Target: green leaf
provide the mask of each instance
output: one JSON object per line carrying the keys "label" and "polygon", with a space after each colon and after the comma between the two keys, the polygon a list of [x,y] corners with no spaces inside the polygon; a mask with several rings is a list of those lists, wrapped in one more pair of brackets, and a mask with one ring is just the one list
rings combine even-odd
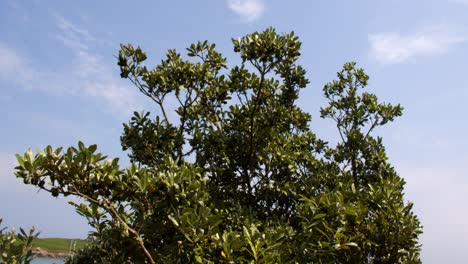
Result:
{"label": "green leaf", "polygon": [[175,218],[171,215],[168,215],[168,219],[177,227],[179,226],[179,224]]}

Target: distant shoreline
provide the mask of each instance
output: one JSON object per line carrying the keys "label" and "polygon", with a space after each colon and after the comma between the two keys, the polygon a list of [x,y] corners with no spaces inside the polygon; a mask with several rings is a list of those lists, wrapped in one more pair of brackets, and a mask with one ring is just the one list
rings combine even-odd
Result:
{"label": "distant shoreline", "polygon": [[46,250],[39,247],[37,247],[32,249],[32,254],[34,257],[51,258],[59,259],[60,258],[66,258],[71,256],[74,255],[66,252],[50,252]]}
{"label": "distant shoreline", "polygon": [[32,243],[32,249],[31,247],[33,257],[40,258],[47,258],[62,259],[67,258],[74,255],[76,251],[81,249],[85,247],[90,241],[85,240],[81,239],[53,238],[35,238]]}

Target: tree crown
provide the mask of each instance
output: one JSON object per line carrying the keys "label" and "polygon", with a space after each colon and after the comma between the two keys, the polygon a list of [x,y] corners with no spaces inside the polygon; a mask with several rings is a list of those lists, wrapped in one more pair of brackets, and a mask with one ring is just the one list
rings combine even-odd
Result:
{"label": "tree crown", "polygon": [[158,114],[154,120],[148,112],[135,113],[121,135],[122,148],[128,152],[133,164],[121,169],[117,159],[109,160],[97,151],[96,145],[86,146],[80,142],[78,148],[70,147],[65,151],[48,147],[43,151],[18,156],[17,176],[54,195],[74,195],[85,199],[83,203],[74,205],[95,230],[93,234],[99,243],[79,254],[79,261],[90,260],[121,262],[213,262],[232,263],[243,262],[266,263],[288,262],[381,263],[419,263],[419,245],[417,239],[421,231],[420,223],[403,199],[403,181],[388,162],[381,138],[372,137],[373,130],[401,115],[402,107],[378,102],[376,95],[358,91],[366,86],[369,77],[353,63],[347,63],[337,75],[337,80],[325,85],[323,90],[329,104],[321,109],[321,116],[335,120],[342,142],[335,147],[329,146],[326,141],[317,138],[310,128],[311,116],[296,105],[300,90],[307,86],[306,72],[298,63],[301,43],[293,33],[279,34],[272,28],[232,40],[235,52],[243,59],[240,65],[229,68],[226,59],[207,41],[192,44],[186,51],[186,58],[174,50],[169,50],[165,59],[152,69],[144,65],[146,54],[138,47],[122,44],[118,58],[122,78],[128,79],[158,106]]}

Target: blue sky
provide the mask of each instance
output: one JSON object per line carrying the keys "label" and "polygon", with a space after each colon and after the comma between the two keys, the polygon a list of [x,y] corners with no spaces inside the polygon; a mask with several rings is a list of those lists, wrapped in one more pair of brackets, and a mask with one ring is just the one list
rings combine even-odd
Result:
{"label": "blue sky", "polygon": [[14,154],[47,146],[71,146],[81,140],[88,144],[97,143],[102,152],[114,157],[125,157],[121,150],[119,140],[123,125],[134,110],[157,111],[128,81],[120,79],[115,57],[121,42],[139,45],[148,53],[150,64],[158,62],[169,47],[182,51],[193,42],[206,39],[217,44],[218,50],[226,55],[231,66],[240,61],[232,51],[230,39],[273,26],[280,32],[295,31],[303,43],[302,63],[311,82],[301,95],[300,105],[314,117],[311,127],[319,136],[332,142],[336,141],[336,132],[332,123],[319,119],[319,108],[325,103],[321,95],[322,85],[332,80],[345,62],[355,61],[371,76],[369,90],[388,102],[401,103],[405,108],[403,117],[377,132],[383,137],[392,163],[406,182],[406,199],[415,203],[414,209],[424,225],[422,256],[425,263],[461,263],[468,258],[468,232],[466,202],[468,195],[468,175],[463,165],[468,164],[466,106],[468,94],[468,0],[421,0],[289,1],[269,0],[139,1],[26,1],[2,0],[0,4],[0,115],[3,120],[0,132],[0,215],[9,226],[38,227],[44,237],[85,237],[88,230],[86,223],[63,198],[56,199],[23,184],[13,176]]}

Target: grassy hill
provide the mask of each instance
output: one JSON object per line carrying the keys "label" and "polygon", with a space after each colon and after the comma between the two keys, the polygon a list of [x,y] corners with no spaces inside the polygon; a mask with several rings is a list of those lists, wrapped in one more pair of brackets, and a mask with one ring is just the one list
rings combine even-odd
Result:
{"label": "grassy hill", "polygon": [[39,247],[44,250],[51,253],[68,253],[70,249],[74,250],[77,250],[82,248],[89,242],[85,240],[77,239],[54,238],[38,238],[33,240],[33,248],[35,248]]}

